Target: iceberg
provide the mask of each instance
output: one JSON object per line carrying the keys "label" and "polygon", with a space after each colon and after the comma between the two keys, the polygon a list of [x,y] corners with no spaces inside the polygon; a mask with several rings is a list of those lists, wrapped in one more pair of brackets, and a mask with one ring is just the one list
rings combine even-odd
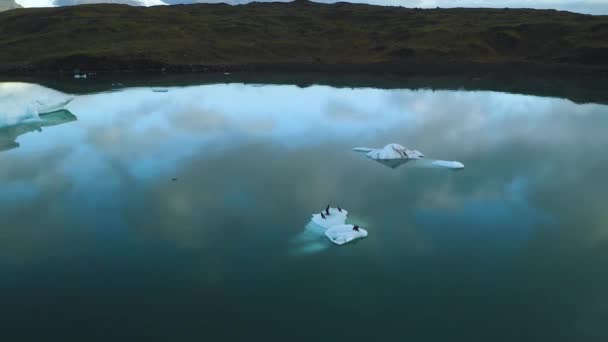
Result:
{"label": "iceberg", "polygon": [[23,83],[17,82],[8,82],[4,83],[0,83],[0,116],[0,127],[9,126],[31,121],[36,121],[40,120],[39,114],[56,112],[61,110],[72,101],[74,97],[36,84]]}
{"label": "iceberg", "polygon": [[[394,169],[406,163],[413,161],[417,161],[424,158],[426,159],[424,154],[417,150],[410,150],[399,144],[391,143],[382,148],[378,149],[363,147],[355,147],[353,150],[357,152],[365,153],[368,158]],[[417,167],[437,167],[453,169],[462,169],[465,167],[462,163],[455,161],[433,160],[429,160],[428,163],[422,162],[417,163]]]}
{"label": "iceberg", "polygon": [[303,232],[296,236],[292,241],[294,245],[292,253],[296,255],[311,254],[316,253],[328,248],[332,245],[327,239],[336,244],[341,245],[360,238],[367,236],[367,232],[363,229],[353,230],[354,226],[349,224],[345,224],[348,214],[347,210],[335,208],[328,208],[329,215],[326,215],[327,211],[323,210],[323,216],[319,213],[313,214],[311,219],[305,227]]}
{"label": "iceberg", "polygon": [[359,239],[367,237],[368,233],[365,229],[360,228],[350,224],[345,224],[341,225],[337,225],[330,228],[324,234],[334,243],[338,245],[342,245],[353,241]]}
{"label": "iceberg", "polygon": [[323,215],[322,217],[321,213],[313,214],[311,221],[317,225],[326,229],[336,225],[344,225],[348,214],[348,210],[333,208],[329,208],[329,216],[324,209],[322,213]]}
{"label": "iceberg", "polygon": [[366,153],[366,156],[371,159],[381,163],[392,168],[395,168],[411,160],[419,159],[424,157],[424,154],[417,150],[410,150],[399,144],[391,143],[382,148],[378,149],[363,147],[357,147],[352,150],[359,152]]}
{"label": "iceberg", "polygon": [[363,147],[358,147],[354,148],[354,151],[361,152],[365,152],[370,159],[380,160],[399,159],[418,159],[424,157],[422,153],[416,150],[410,150],[401,145],[395,143],[391,143],[380,149],[375,149]]}

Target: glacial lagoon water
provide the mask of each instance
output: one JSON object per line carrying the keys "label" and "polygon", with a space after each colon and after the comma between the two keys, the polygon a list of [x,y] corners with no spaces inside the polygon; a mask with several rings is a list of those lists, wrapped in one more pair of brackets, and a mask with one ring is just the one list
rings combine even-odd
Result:
{"label": "glacial lagoon water", "polygon": [[[486,91],[309,87],[282,85],[217,84],[181,87],[129,88],[74,96],[36,85],[4,83],[0,99],[0,335],[3,341],[33,340],[76,341],[513,341],[606,341],[608,337],[608,192],[608,106],[594,103],[577,104],[565,99]],[[467,167],[460,172],[404,166],[392,169],[352,152],[354,146],[383,146],[392,141],[423,152],[427,157],[461,161]],[[349,221],[367,228],[369,236],[352,244],[337,247],[309,227],[310,216],[330,203],[349,209]],[[70,98],[64,109],[40,116],[37,107]],[[26,88],[17,102],[14,91]]]}

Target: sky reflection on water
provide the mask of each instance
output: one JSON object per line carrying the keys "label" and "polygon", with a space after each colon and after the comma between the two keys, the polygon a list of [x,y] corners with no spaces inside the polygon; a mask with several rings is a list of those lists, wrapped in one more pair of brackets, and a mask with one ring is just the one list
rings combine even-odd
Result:
{"label": "sky reflection on water", "polygon": [[[360,305],[386,320],[370,322],[369,328],[352,339],[364,338],[368,333],[391,339],[390,327],[396,327],[390,302],[410,305],[429,314],[440,323],[462,310],[482,310],[485,300],[469,303],[469,309],[452,308],[440,314],[439,305],[399,296],[402,291],[417,293],[423,298],[440,294],[457,306],[482,288],[492,297],[487,330],[475,330],[465,318],[461,337],[489,337],[500,325],[500,312],[517,311],[517,302],[528,310],[513,322],[512,337],[603,338],[607,333],[596,317],[608,313],[600,287],[608,286],[608,278],[602,267],[607,262],[608,222],[604,185],[608,180],[608,161],[604,150],[608,143],[608,107],[594,104],[577,105],[567,100],[491,92],[360,89],[220,84],[177,88],[158,93],[143,87],[76,96],[66,107],[78,120],[17,136],[19,147],[0,152],[0,275],[33,267],[33,279],[47,279],[48,273],[62,269],[57,278],[90,279],[83,266],[95,265],[111,276],[126,276],[127,285],[159,280],[148,271],[147,260],[152,260],[169,287],[178,278],[210,293],[220,292],[216,305],[233,305],[245,323],[262,297],[288,295],[295,302],[328,305],[346,315],[356,308],[336,298],[357,294]],[[357,244],[340,248],[315,240],[310,245],[294,246],[293,241],[304,231],[311,214],[330,202],[349,209],[351,222],[363,225],[371,235]],[[392,170],[351,151],[353,146],[382,146],[392,141],[422,151],[427,157],[462,161],[467,167],[462,172],[404,167]],[[536,316],[545,300],[532,292],[543,286],[556,314],[541,318],[536,328],[525,334],[525,321]],[[420,325],[407,336],[418,336],[426,326],[405,311],[404,315]],[[305,285],[328,296],[297,293]],[[228,297],[237,293],[255,296],[237,303]],[[14,275],[14,284],[26,284],[32,278]],[[267,306],[279,311],[285,306],[269,298]],[[366,291],[378,291],[395,297],[389,301]],[[344,292],[359,277],[370,280]],[[328,278],[322,288],[310,281]],[[85,283],[82,288],[99,290],[98,286]],[[95,303],[100,318],[108,314]],[[276,318],[275,313],[265,312],[260,317]]]}

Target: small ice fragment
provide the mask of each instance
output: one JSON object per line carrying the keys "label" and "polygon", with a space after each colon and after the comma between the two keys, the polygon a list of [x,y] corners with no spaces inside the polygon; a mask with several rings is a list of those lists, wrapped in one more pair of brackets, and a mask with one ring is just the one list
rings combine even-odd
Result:
{"label": "small ice fragment", "polygon": [[328,248],[330,244],[328,243],[324,243],[321,241],[317,242],[314,242],[304,245],[298,247],[291,252],[292,255],[301,255],[314,254],[324,250]]}
{"label": "small ice fragment", "polygon": [[331,247],[331,243],[325,238],[324,234],[327,229],[309,221],[302,232],[295,236],[291,242],[292,243],[291,254],[294,255],[303,255],[316,253],[328,248]]}
{"label": "small ice fragment", "polygon": [[432,163],[432,164],[436,166],[448,168],[453,169],[463,169],[464,167],[465,166],[461,163],[457,161],[451,161],[437,160]]}
{"label": "small ice fragment", "polygon": [[338,225],[342,225],[345,223],[348,213],[348,211],[344,209],[340,210],[336,208],[329,208],[329,215],[326,215],[325,209],[322,213],[313,214],[311,220],[317,225],[327,229],[333,226]]}
{"label": "small ice fragment", "polygon": [[364,147],[357,147],[353,148],[353,151],[359,152],[366,153],[373,151],[375,149]]}
{"label": "small ice fragment", "polygon": [[341,225],[336,225],[328,229],[325,234],[334,244],[342,245],[358,239],[367,237],[368,233],[365,229],[359,228],[355,230],[353,225],[349,224],[345,224]]}

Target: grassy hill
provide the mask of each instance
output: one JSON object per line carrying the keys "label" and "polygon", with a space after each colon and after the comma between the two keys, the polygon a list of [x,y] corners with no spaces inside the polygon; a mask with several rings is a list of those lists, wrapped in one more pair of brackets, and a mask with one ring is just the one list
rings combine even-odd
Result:
{"label": "grassy hill", "polygon": [[17,4],[14,0],[0,0],[0,11],[5,11],[11,9],[20,8],[21,6]]}
{"label": "grassy hill", "polygon": [[253,3],[246,5],[202,4],[145,8],[106,4],[42,9],[21,9],[0,13],[0,70],[22,72],[35,70],[71,72],[75,69],[90,70],[191,70],[195,71],[256,69],[405,71],[410,72],[439,72],[461,68],[501,68],[514,65],[530,70],[559,67],[605,73],[608,69],[608,16],[592,16],[549,10],[502,9],[413,9],[341,3],[331,5],[297,1],[293,3]]}

